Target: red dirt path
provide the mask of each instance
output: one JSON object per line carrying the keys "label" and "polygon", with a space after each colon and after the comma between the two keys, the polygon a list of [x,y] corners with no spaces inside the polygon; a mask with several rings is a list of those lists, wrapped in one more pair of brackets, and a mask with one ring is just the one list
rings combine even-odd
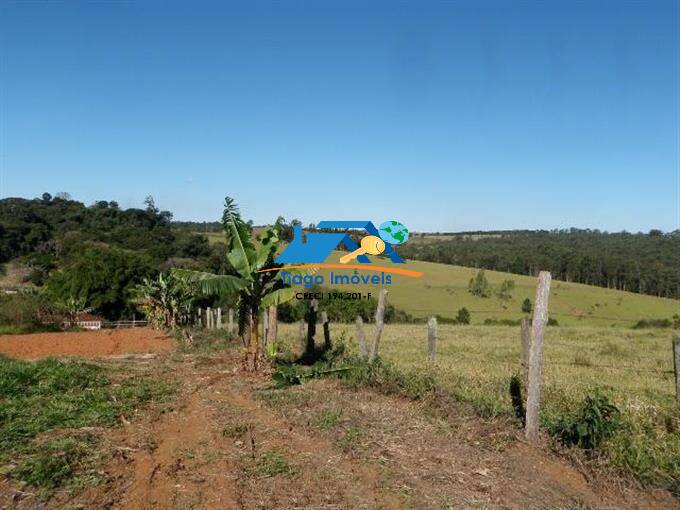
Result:
{"label": "red dirt path", "polygon": [[64,332],[0,336],[0,354],[16,358],[33,359],[54,356],[67,356],[96,357],[136,353],[147,353],[166,352],[173,348],[173,341],[162,333],[149,328],[138,328],[134,329],[125,329],[73,332]]}

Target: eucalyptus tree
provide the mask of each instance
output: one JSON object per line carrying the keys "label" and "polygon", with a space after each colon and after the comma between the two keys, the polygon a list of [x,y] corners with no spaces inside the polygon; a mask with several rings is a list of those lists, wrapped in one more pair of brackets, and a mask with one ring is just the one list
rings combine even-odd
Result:
{"label": "eucalyptus tree", "polygon": [[226,196],[222,221],[227,241],[227,251],[226,256],[230,274],[219,274],[183,269],[176,269],[172,271],[183,279],[197,283],[204,294],[223,295],[238,295],[239,334],[248,338],[245,348],[245,365],[248,370],[254,371],[259,369],[261,354],[259,334],[259,312],[271,306],[276,306],[292,299],[294,294],[292,289],[284,284],[277,276],[277,271],[263,271],[279,267],[275,262],[276,253],[279,246],[281,226],[277,224],[266,228],[261,234],[259,239],[255,239],[250,225],[243,221],[237,205],[232,198]]}

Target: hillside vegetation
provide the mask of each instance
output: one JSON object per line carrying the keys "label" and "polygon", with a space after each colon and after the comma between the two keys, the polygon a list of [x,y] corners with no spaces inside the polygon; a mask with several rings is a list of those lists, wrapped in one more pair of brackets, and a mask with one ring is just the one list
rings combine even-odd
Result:
{"label": "hillside vegetation", "polygon": [[[393,275],[393,283],[389,288],[389,302],[399,309],[418,317],[436,315],[453,320],[461,307],[469,309],[473,324],[480,324],[487,320],[520,320],[524,315],[521,309],[523,301],[527,298],[534,302],[537,278],[494,271],[485,271],[485,275],[493,290],[498,289],[504,280],[513,280],[516,285],[509,300],[500,300],[493,291],[490,296],[485,298],[473,296],[468,290],[469,281],[479,273],[477,269],[428,262],[407,260],[405,267],[423,272],[424,276],[417,278]],[[670,319],[680,312],[680,301],[554,280],[551,287],[550,300],[550,316],[558,321],[559,325],[571,325],[631,327],[641,319]],[[357,289],[377,295],[378,287],[367,285],[358,286],[346,285],[338,287],[346,290]],[[374,263],[378,265],[397,267],[385,259],[375,258]],[[332,261],[337,262],[341,252],[336,252]],[[320,273],[327,275],[331,270],[324,270]],[[335,270],[338,274],[346,270]]]}
{"label": "hillside vegetation", "polygon": [[412,236],[412,241],[400,248],[400,253],[405,257],[420,260],[488,269],[526,275],[536,275],[539,270],[550,270],[554,277],[562,280],[665,297],[680,298],[680,231],[665,233],[653,229],[648,234],[610,233],[593,230],[568,229],[570,230],[540,231],[480,232],[440,236]]}

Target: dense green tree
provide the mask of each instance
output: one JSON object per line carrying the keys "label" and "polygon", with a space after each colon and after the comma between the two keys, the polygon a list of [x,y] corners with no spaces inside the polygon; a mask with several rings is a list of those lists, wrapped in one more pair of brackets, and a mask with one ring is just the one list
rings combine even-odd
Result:
{"label": "dense green tree", "polygon": [[70,299],[82,301],[94,310],[109,319],[117,319],[134,311],[132,299],[135,286],[145,278],[153,274],[153,270],[150,258],[144,255],[115,248],[100,246],[87,246],[69,259],[63,268],[53,273],[47,282],[48,294],[57,302],[66,302]]}

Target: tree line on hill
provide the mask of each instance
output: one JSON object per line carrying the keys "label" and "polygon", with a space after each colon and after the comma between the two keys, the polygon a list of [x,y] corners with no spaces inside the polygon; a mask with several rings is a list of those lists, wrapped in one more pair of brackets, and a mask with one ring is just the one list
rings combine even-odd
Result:
{"label": "tree line on hill", "polygon": [[174,228],[171,223],[172,214],[157,207],[151,197],[147,197],[143,208],[123,209],[114,201],[98,201],[88,207],[64,194],[53,197],[47,193],[36,199],[8,198],[0,200],[0,265],[14,260],[29,268],[28,282],[47,291],[52,302],[81,301],[98,313],[109,319],[131,316],[136,309],[132,301],[133,289],[146,278],[155,277],[158,273],[174,267],[193,269],[219,273],[225,271],[224,244],[219,243],[210,245],[204,235]]}
{"label": "tree line on hill", "polygon": [[593,230],[568,229],[570,230],[504,232],[489,236],[472,237],[466,234],[455,234],[454,238],[443,240],[429,239],[425,243],[416,238],[399,248],[399,254],[406,258],[535,276],[541,270],[549,270],[555,279],[675,299],[680,298],[680,229],[669,233],[653,230],[646,234],[610,233]]}

